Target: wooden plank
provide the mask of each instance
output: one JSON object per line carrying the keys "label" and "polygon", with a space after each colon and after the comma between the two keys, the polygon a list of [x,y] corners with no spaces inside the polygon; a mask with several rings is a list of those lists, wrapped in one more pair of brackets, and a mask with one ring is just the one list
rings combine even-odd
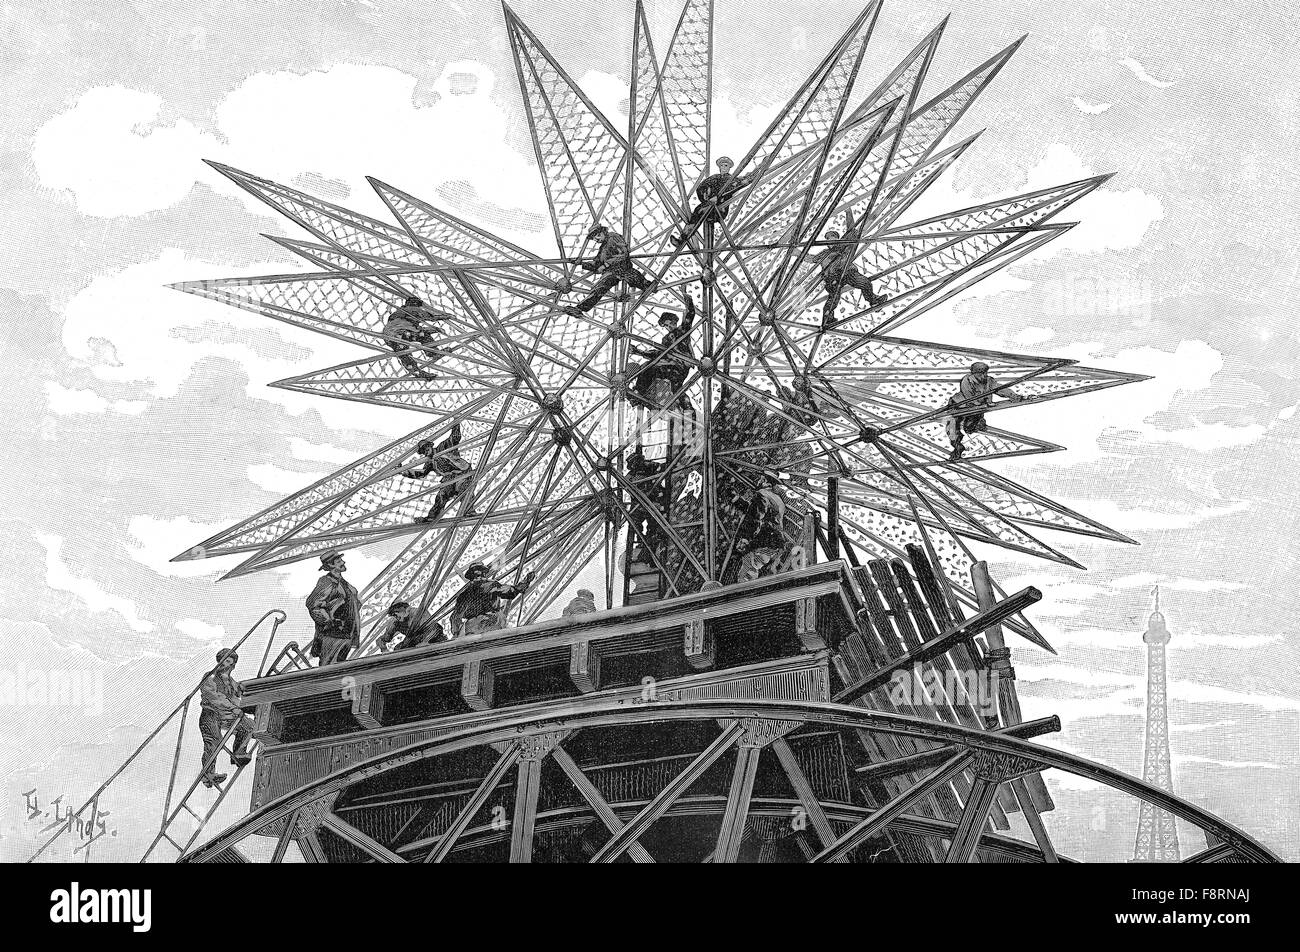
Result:
{"label": "wooden plank", "polygon": [[528,757],[519,759],[517,766],[516,794],[512,826],[509,863],[531,863],[537,807],[543,757]]}
{"label": "wooden plank", "polygon": [[910,651],[919,647],[922,642],[911,622],[907,608],[897,589],[889,561],[882,559],[869,561],[868,568],[877,584],[877,588],[888,607],[887,615],[898,633],[905,648]]}
{"label": "wooden plank", "polygon": [[755,778],[762,748],[744,743],[737,748],[737,757],[732,776],[728,795],[722,818],[719,836],[713,857],[714,863],[736,863],[741,847]]}
{"label": "wooden plank", "polygon": [[373,682],[368,682],[355,688],[352,700],[352,712],[354,717],[364,729],[377,729],[383,726],[381,719],[384,698],[382,691]]}
{"label": "wooden plank", "polygon": [[998,784],[983,777],[976,776],[970,795],[945,859],[945,863],[966,863],[972,861],[978,848],[979,841],[983,833],[988,815],[996,797]]}
{"label": "wooden plank", "polygon": [[912,785],[853,827],[815,857],[813,862],[828,862],[845,856],[854,848],[877,834],[913,804],[926,798],[934,791],[941,788],[974,761],[975,753],[966,751],[951,758],[941,767],[926,777]]}
{"label": "wooden plank", "polygon": [[569,671],[570,679],[582,694],[594,693],[600,689],[600,675],[601,655],[599,646],[588,638],[573,643],[570,652],[570,662]]}

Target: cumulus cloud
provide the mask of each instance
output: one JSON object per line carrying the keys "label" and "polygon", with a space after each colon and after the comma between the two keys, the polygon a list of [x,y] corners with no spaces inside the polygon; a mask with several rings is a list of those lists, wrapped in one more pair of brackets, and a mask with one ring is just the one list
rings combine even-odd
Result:
{"label": "cumulus cloud", "polygon": [[[477,195],[502,207],[535,210],[542,202],[536,173],[529,158],[509,145],[506,111],[494,97],[496,78],[488,66],[469,60],[446,65],[426,106],[415,103],[417,77],[392,68],[344,64],[306,73],[287,71],[254,74],[229,93],[217,108],[213,132],[201,131],[184,121],[162,126],[156,118],[165,105],[154,95],[117,86],[92,89],[38,131],[33,159],[42,185],[69,190],[83,213],[101,216],[138,215],[172,206],[183,200],[200,180],[227,194],[243,196],[243,192],[200,163],[207,157],[277,181],[320,184],[331,200],[350,193],[367,212],[389,217],[364,177],[369,174],[416,193],[433,193],[442,182],[465,182]],[[358,134],[356,125],[336,121],[340,114],[361,116],[373,134]],[[276,214],[249,195],[246,207],[266,215]],[[546,240],[543,231],[514,237]],[[602,92],[609,84],[599,75],[592,79]]]}
{"label": "cumulus cloud", "polygon": [[210,562],[198,560],[170,562],[173,557],[200,539],[207,538],[226,527],[226,523],[206,524],[183,517],[166,519],[145,515],[132,517],[127,528],[134,542],[123,542],[131,558],[160,575],[168,577],[200,577],[217,575],[222,570]]}
{"label": "cumulus cloud", "polygon": [[115,412],[127,415],[136,415],[144,411],[148,405],[147,401],[107,400],[94,391],[86,389],[72,390],[52,381],[46,381],[45,386],[50,411],[59,416],[70,415],[102,414],[111,409]]}
{"label": "cumulus cloud", "polygon": [[153,631],[156,626],[151,622],[140,617],[138,606],[131,600],[108,592],[94,579],[74,575],[71,569],[64,561],[61,554],[64,538],[50,534],[41,534],[36,537],[46,551],[46,583],[50,588],[71,593],[76,597],[93,613],[113,612],[121,616],[135,632],[144,633]]}
{"label": "cumulus cloud", "polygon": [[68,110],[51,119],[37,131],[31,156],[41,186],[71,192],[81,213],[98,217],[139,215],[169,207],[187,196],[194,183],[193,158],[217,147],[216,139],[182,120],[167,125],[157,121],[163,100],[151,93],[113,86],[90,89]]}
{"label": "cumulus cloud", "polygon": [[313,474],[286,470],[271,464],[257,464],[248,466],[247,477],[257,486],[277,494],[293,493],[323,478],[325,474]]}
{"label": "cumulus cloud", "polygon": [[206,623],[197,619],[187,618],[176,621],[176,628],[184,634],[198,640],[210,642],[222,642],[227,634],[223,626]]}

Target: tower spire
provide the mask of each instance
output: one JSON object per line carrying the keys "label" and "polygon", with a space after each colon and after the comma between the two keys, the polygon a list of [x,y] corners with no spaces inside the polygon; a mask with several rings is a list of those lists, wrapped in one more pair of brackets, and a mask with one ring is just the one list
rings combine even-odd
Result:
{"label": "tower spire", "polygon": [[[1160,609],[1159,586],[1154,588],[1154,609],[1143,637],[1148,649],[1147,670],[1147,702],[1143,780],[1173,794],[1173,786],[1168,726],[1166,656],[1166,647],[1171,637]],[[1181,858],[1174,815],[1144,800],[1140,807],[1133,862],[1177,862]]]}

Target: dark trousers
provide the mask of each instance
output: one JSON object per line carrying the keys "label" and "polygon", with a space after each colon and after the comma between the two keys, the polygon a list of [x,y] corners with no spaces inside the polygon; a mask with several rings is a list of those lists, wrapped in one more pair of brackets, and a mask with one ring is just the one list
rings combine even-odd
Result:
{"label": "dark trousers", "polygon": [[[400,336],[404,343],[396,341],[389,341],[389,346],[397,355],[399,361],[407,372],[412,376],[427,380],[436,379],[437,375],[425,369],[414,356],[417,349],[414,345],[419,344],[428,344],[432,342],[432,338],[426,335],[419,336],[409,333],[404,333]],[[435,357],[442,355],[436,350],[432,352]]]}
{"label": "dark trousers", "polygon": [[203,746],[203,762],[209,764],[208,772],[215,772],[215,753],[219,748],[222,738],[233,723],[235,727],[232,737],[232,752],[242,755],[252,732],[252,718],[245,714],[225,714],[215,709],[203,707],[199,717],[199,728]]}
{"label": "dark trousers", "polygon": [[638,291],[646,291],[651,285],[650,279],[644,274],[633,267],[625,271],[605,271],[592,291],[576,305],[577,309],[583,312],[589,312],[621,281]]}
{"label": "dark trousers", "polygon": [[655,382],[661,379],[668,382],[674,395],[684,384],[688,371],[686,367],[663,358],[655,364],[637,372],[635,388],[638,395],[647,401],[651,402],[651,392]]}
{"label": "dark trousers", "polygon": [[854,267],[848,267],[838,282],[826,281],[827,298],[823,311],[823,324],[827,324],[833,319],[845,288],[853,288],[859,290],[866,299],[869,307],[873,307],[885,301],[874,292],[871,279],[864,276]]}
{"label": "dark trousers", "polygon": [[346,660],[352,646],[351,638],[338,638],[326,636],[320,636],[320,667]]}
{"label": "dark trousers", "polygon": [[729,211],[729,206],[725,204],[716,206],[707,202],[702,202],[696,205],[684,226],[683,236],[688,237],[702,224],[707,220],[717,222],[726,219]]}

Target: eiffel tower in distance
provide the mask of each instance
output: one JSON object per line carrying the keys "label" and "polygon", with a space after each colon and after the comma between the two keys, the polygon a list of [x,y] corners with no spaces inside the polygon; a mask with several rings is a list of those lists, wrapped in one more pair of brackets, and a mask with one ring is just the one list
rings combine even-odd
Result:
{"label": "eiffel tower in distance", "polygon": [[[1166,647],[1171,637],[1160,609],[1159,586],[1154,589],[1155,603],[1143,639],[1148,648],[1145,747],[1142,780],[1172,794],[1173,783],[1169,742],[1166,661]],[[1174,814],[1147,801],[1142,801],[1140,808],[1132,863],[1179,862],[1181,857]]]}

